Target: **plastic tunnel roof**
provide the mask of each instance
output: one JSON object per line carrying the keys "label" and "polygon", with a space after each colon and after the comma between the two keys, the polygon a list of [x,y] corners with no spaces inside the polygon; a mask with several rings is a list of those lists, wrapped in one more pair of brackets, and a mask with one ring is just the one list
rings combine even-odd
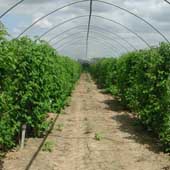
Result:
{"label": "plastic tunnel roof", "polygon": [[75,58],[88,59],[94,57],[115,57],[129,51],[148,48],[159,45],[160,42],[170,42],[170,1],[166,0],[0,0],[0,19],[7,29],[12,38],[15,38],[27,35],[28,36],[35,39],[39,38],[47,41],[56,48],[59,53]]}

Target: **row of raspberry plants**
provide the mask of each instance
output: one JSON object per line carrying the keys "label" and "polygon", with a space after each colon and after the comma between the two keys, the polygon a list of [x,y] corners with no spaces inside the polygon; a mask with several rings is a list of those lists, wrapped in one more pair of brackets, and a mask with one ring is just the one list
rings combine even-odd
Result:
{"label": "row of raspberry plants", "polygon": [[66,98],[70,95],[75,83],[78,79],[80,74],[81,69],[79,64],[75,61],[67,57],[61,56],[49,45],[45,42],[41,41],[34,41],[26,37],[24,37],[19,39],[7,40],[4,38],[0,40],[0,149],[8,149],[14,146],[18,143],[18,137],[20,133],[22,124],[27,124],[27,133],[36,136],[41,136],[48,127],[49,124],[46,120],[47,112],[59,112],[61,108],[63,108],[66,103]]}
{"label": "row of raspberry plants", "polygon": [[98,60],[95,64],[92,64],[91,69],[92,74],[100,85],[104,88],[108,89],[111,93],[119,97],[124,105],[136,113],[139,119],[148,129],[153,131],[158,137],[165,147],[166,151],[170,151],[170,45],[165,43],[161,43],[159,47],[148,50],[142,50],[129,53],[125,54],[118,58],[107,58]]}

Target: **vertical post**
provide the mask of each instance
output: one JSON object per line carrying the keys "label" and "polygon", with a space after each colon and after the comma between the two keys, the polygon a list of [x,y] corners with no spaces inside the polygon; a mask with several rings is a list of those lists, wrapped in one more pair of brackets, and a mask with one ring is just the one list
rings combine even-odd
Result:
{"label": "vertical post", "polygon": [[87,32],[86,43],[86,56],[85,56],[87,59],[88,55],[89,41],[89,37],[91,22],[92,13],[93,7],[93,0],[90,0],[90,10],[88,24]]}
{"label": "vertical post", "polygon": [[23,149],[24,147],[25,138],[26,130],[26,124],[23,124],[22,127],[21,141],[21,143],[20,149]]}

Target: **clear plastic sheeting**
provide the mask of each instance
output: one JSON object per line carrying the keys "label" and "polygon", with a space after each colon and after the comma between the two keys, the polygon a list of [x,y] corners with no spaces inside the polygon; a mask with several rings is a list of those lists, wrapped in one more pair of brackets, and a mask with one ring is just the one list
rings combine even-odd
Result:
{"label": "clear plastic sheeting", "polygon": [[[170,4],[164,0],[145,0],[141,1],[131,0],[93,0],[92,13],[89,32],[88,36],[95,37],[99,40],[97,44],[93,37],[88,39],[88,57],[116,56],[107,44],[104,48],[103,43],[103,36],[107,39],[104,43],[116,46],[115,53],[119,55],[125,53],[123,46],[130,51],[137,49],[150,48],[138,38],[140,37],[150,45],[148,46],[156,46],[161,42],[170,40]],[[0,0],[0,9],[1,21],[5,26],[12,38],[26,35],[36,39],[38,37],[47,32],[48,33],[40,38],[47,41],[52,45],[59,40],[58,45],[55,49],[65,43],[68,44],[63,49],[56,49],[64,55],[68,55],[72,57],[81,58],[86,58],[87,38],[85,35],[77,41],[71,43],[77,36],[78,32],[88,30],[88,25],[90,9],[90,0],[22,0]],[[129,29],[126,29],[118,24],[108,21],[113,20]],[[139,36],[138,37],[128,30],[131,30]],[[88,17],[78,17],[86,15]],[[74,17],[76,19],[69,20]],[[68,36],[73,34],[76,36]],[[65,36],[66,38],[60,42]],[[136,17],[135,15],[139,16],[140,18]],[[41,21],[35,22],[40,19]],[[102,16],[100,17],[94,17],[96,16]],[[107,19],[102,19],[102,17]]]}

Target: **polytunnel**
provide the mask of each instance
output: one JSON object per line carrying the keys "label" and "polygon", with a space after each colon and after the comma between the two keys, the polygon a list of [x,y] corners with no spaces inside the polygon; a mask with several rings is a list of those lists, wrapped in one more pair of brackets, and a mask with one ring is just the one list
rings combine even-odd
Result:
{"label": "polytunnel", "polygon": [[170,55],[170,0],[0,0],[0,170],[170,170]]}

